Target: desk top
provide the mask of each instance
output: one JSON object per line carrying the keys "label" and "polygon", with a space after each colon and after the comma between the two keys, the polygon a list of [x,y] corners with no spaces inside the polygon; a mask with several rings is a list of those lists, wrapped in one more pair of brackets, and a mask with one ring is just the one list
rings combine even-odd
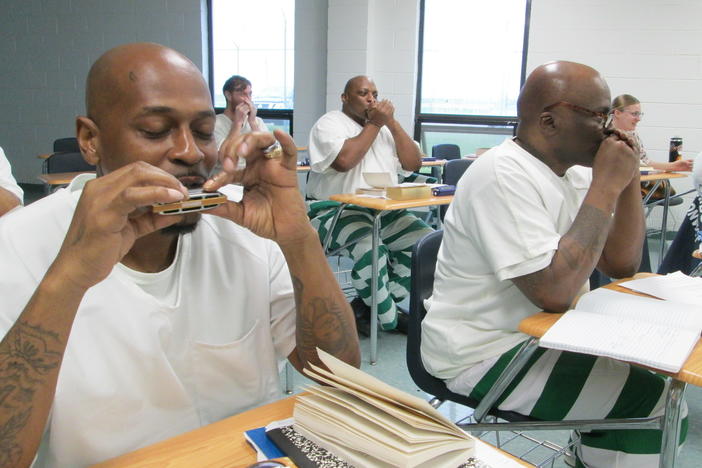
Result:
{"label": "desk top", "polygon": [[690,173],[670,172],[657,172],[659,173],[646,174],[642,174],[639,179],[643,182],[647,181],[670,180],[668,179],[682,178],[686,177],[690,175]]}
{"label": "desk top", "polygon": [[198,466],[221,467],[243,467],[256,462],[256,455],[243,436],[244,431],[264,426],[272,421],[289,418],[292,414],[295,398],[289,397],[225,419],[120,456],[93,466],[102,468],[115,467],[158,467],[167,466],[172,468],[181,467],[188,468]]}
{"label": "desk top", "polygon": [[81,174],[86,174],[95,173],[90,171],[82,172],[69,172],[61,173],[41,174],[36,177],[46,184],[54,186],[55,185],[64,185],[68,184],[77,176]]}
{"label": "desk top", "polygon": [[362,196],[354,194],[337,194],[330,196],[330,199],[336,201],[340,202],[378,210],[396,210],[420,207],[440,205],[448,205],[452,200],[454,196],[448,196],[432,197],[423,199],[405,200],[393,200],[382,198]]}
{"label": "desk top", "polygon": [[[676,379],[686,383],[698,386],[702,386],[702,338],[698,342],[682,368],[681,371],[675,374],[656,370],[656,372],[674,377]],[[522,332],[535,337],[540,338],[564,314],[540,312],[521,321],[518,328]],[[605,288],[636,295],[647,296],[646,294],[639,293],[620,286],[618,284],[628,279],[623,279],[604,286]],[[634,277],[637,278],[653,275],[652,274],[638,274]]]}
{"label": "desk top", "polygon": [[[97,468],[129,467],[134,468],[151,468],[167,466],[171,468],[190,468],[196,466],[219,467],[245,467],[256,462],[255,452],[245,440],[243,433],[247,430],[264,426],[272,421],[285,419],[291,417],[295,400],[293,396],[242,413],[120,456],[93,466]],[[499,466],[504,466],[505,460],[513,462],[508,466],[533,466],[479,440],[476,440],[477,456],[487,461],[502,462]]]}
{"label": "desk top", "polygon": [[446,164],[446,160],[440,159],[431,161],[422,161],[422,167],[429,167],[442,166]]}

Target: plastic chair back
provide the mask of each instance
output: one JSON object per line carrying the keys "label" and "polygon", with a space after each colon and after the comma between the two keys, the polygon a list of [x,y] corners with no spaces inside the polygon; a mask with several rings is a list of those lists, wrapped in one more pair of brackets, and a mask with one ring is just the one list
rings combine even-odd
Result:
{"label": "plastic chair back", "polygon": [[459,159],[461,158],[461,154],[459,146],[455,144],[440,144],[432,146],[432,152],[431,156],[438,159],[444,159],[448,160]]}

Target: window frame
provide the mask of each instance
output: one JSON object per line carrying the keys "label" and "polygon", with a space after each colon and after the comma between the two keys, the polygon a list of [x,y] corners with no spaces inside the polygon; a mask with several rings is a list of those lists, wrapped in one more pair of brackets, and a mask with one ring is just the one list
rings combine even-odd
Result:
{"label": "window frame", "polygon": [[[215,100],[214,79],[214,53],[213,30],[213,18],[212,14],[213,8],[213,0],[206,0],[207,16],[207,27],[208,31],[207,38],[207,56],[208,86],[214,107]],[[290,135],[293,135],[294,128],[293,123],[294,109],[259,109],[257,111],[257,116],[265,120],[266,118],[285,120],[289,122]],[[215,111],[218,115],[226,110],[222,107],[215,107]]]}
{"label": "window frame", "polygon": [[[513,126],[513,135],[516,134],[517,116],[496,116],[474,115],[421,113],[424,42],[425,0],[420,1],[418,40],[417,83],[415,101],[414,139],[418,141],[422,134],[422,124],[459,124]],[[520,87],[523,86],[526,76],[526,71],[529,37],[531,10],[531,0],[526,0],[524,33],[523,37],[522,60],[520,75]]]}

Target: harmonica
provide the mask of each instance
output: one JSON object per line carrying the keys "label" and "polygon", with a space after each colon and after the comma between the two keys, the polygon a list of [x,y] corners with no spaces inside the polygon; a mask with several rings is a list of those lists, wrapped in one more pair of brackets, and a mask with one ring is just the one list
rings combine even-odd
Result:
{"label": "harmonica", "polygon": [[189,198],[187,199],[171,203],[158,203],[152,206],[152,212],[163,215],[173,215],[207,210],[227,202],[227,197],[223,194],[219,192],[205,192],[200,188],[198,189],[192,189],[188,191]]}

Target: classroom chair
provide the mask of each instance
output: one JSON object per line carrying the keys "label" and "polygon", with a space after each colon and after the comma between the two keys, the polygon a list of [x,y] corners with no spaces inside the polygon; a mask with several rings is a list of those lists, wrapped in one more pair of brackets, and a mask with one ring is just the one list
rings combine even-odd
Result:
{"label": "classroom chair", "polygon": [[[480,402],[469,397],[451,392],[442,380],[431,375],[424,366],[421,357],[421,324],[426,314],[423,301],[432,295],[437,257],[444,231],[435,231],[420,239],[413,248],[411,266],[410,313],[407,338],[406,359],[409,372],[415,384],[423,391],[433,396],[428,402],[436,409],[447,400],[475,409],[472,418],[474,422],[459,422],[459,428],[482,435],[488,432],[496,432],[497,447],[501,447],[524,434],[514,431],[555,430],[573,430],[590,431],[598,429],[614,429],[659,428],[660,418],[616,419],[600,420],[543,421],[510,411],[503,411],[493,407],[494,404],[531,355],[530,350],[535,350],[538,342],[535,338],[527,342],[486,395]],[[554,453],[536,466],[553,465],[554,460],[568,451],[576,440],[571,439],[570,444],[563,448],[549,441],[536,441],[538,445],[551,449]],[[516,433],[513,437],[501,443],[498,431],[511,431]],[[531,436],[528,440],[535,441]],[[518,457],[523,458],[526,453]]]}
{"label": "classroom chair", "polygon": [[455,144],[440,144],[432,146],[432,152],[431,156],[438,159],[445,159],[447,160],[460,159],[461,157],[460,147]]}
{"label": "classroom chair", "polygon": [[[473,160],[465,159],[448,160],[443,168],[442,183],[444,184],[456,186],[458,182],[463,174],[473,162]],[[449,205],[441,205],[439,208],[441,221],[443,221]]]}

